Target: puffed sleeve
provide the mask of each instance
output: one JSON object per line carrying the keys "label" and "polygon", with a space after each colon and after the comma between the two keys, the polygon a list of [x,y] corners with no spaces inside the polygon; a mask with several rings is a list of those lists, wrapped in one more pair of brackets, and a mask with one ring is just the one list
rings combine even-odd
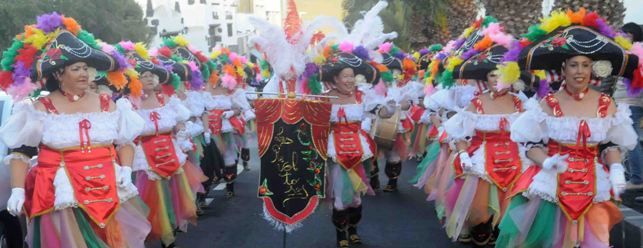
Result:
{"label": "puffed sleeve", "polygon": [[469,138],[474,135],[475,128],[475,124],[477,120],[477,115],[469,111],[464,110],[460,110],[458,113],[446,121],[444,125],[447,135],[454,140],[464,140]]}
{"label": "puffed sleeve", "polygon": [[0,138],[7,147],[13,149],[18,148],[23,146],[36,147],[40,144],[42,137],[42,126],[46,113],[36,110],[30,101],[22,101],[16,103],[13,108],[13,112],[6,124],[0,127]]}
{"label": "puffed sleeve", "polygon": [[171,107],[174,111],[176,115],[176,121],[179,122],[183,122],[189,119],[191,114],[190,110],[187,109],[181,102],[177,97],[173,96],[172,98],[171,96],[169,103]]}
{"label": "puffed sleeve", "polygon": [[460,85],[462,86],[457,86],[453,89],[455,97],[455,104],[460,108],[464,108],[470,104],[471,100],[475,97],[476,87],[469,85]]}
{"label": "puffed sleeve", "polygon": [[542,141],[547,142],[548,138],[545,122],[545,118],[547,118],[547,114],[543,111],[539,103],[534,97],[526,101],[525,106],[526,111],[519,116],[511,125],[511,139],[515,142],[523,143],[532,142],[540,142]]}
{"label": "puffed sleeve", "polygon": [[203,95],[199,92],[190,91],[187,95],[187,98],[185,102],[185,106],[190,110],[191,116],[201,116],[203,113],[205,109],[205,104],[203,99]]}
{"label": "puffed sleeve", "polygon": [[247,121],[251,120],[255,118],[255,115],[246,95],[247,95],[245,90],[239,89],[238,89],[233,96],[232,100],[234,105],[235,105],[241,108],[243,117]]}
{"label": "puffed sleeve", "polygon": [[121,145],[131,143],[143,131],[145,122],[140,115],[135,112],[130,101],[125,98],[122,98],[116,101],[116,106],[118,113],[119,118],[118,127],[118,139],[114,142],[118,145]]}
{"label": "puffed sleeve", "polygon": [[375,90],[375,89],[372,88],[368,89],[362,90],[363,96],[363,103],[365,112],[369,112],[372,111],[380,105],[384,105],[385,101],[383,96],[379,96]]}
{"label": "puffed sleeve", "polygon": [[633,122],[631,118],[631,112],[627,104],[618,104],[616,112],[612,118],[611,126],[607,134],[607,138],[604,143],[610,142],[615,144],[627,150],[633,150],[638,142],[638,136],[636,132],[633,127]]}

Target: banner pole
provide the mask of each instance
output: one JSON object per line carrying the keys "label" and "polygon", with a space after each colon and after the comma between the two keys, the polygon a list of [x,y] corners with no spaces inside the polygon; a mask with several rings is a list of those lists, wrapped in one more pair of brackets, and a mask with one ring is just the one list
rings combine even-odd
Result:
{"label": "banner pole", "polygon": [[283,248],[286,248],[287,246],[286,241],[287,243],[286,239],[287,241],[287,233],[285,228],[284,227],[283,234]]}

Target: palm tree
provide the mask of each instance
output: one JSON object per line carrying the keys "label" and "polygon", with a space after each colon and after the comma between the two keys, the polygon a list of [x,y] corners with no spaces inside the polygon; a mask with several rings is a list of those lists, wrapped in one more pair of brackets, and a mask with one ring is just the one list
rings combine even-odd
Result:
{"label": "palm tree", "polygon": [[541,16],[542,12],[542,0],[522,0],[519,4],[515,1],[491,0],[482,0],[487,15],[495,17],[505,27],[505,31],[516,36],[527,32],[529,26],[536,24]]}
{"label": "palm tree", "polygon": [[597,12],[600,15],[611,25],[617,27],[622,26],[626,9],[622,0],[557,0],[554,5],[553,9],[570,9],[575,11],[582,7],[586,8],[588,10]]}

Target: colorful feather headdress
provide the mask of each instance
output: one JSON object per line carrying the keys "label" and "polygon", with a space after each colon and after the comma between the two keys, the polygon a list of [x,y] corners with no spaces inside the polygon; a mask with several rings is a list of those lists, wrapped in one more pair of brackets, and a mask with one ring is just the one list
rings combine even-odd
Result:
{"label": "colorful feather headdress", "polygon": [[[575,53],[593,56],[605,49],[611,49],[613,54],[620,58],[620,63],[611,62],[612,66],[619,69],[606,74],[625,76],[626,83],[630,94],[640,93],[643,88],[643,66],[639,63],[632,62],[638,57],[633,55],[643,55],[640,46],[634,46],[624,34],[617,32],[602,18],[595,12],[588,12],[583,8],[577,11],[555,11],[549,16],[542,19],[541,23],[531,26],[526,34],[522,35],[520,40],[513,43],[510,50],[505,54],[502,64],[497,66],[500,71],[500,82],[506,86],[518,80],[520,68],[525,67],[530,70],[547,69],[552,68],[540,68],[544,62],[531,58],[536,55],[536,49],[540,49],[541,54],[553,53],[561,51],[567,51],[567,55]],[[570,38],[568,32],[578,26],[575,32],[589,33],[604,46],[594,52],[581,51],[574,46],[578,37]],[[605,52],[604,59],[613,60],[615,56],[609,56],[609,52]]]}
{"label": "colorful feather headdress", "polygon": [[210,57],[212,63],[216,65],[217,70],[212,73],[213,77],[210,81],[211,84],[216,85],[221,81],[221,85],[230,90],[234,90],[238,84],[244,83],[248,76],[246,72],[245,68],[249,66],[247,58],[229,50],[226,47],[213,51]]}
{"label": "colorful feather headdress", "polygon": [[[72,18],[53,12],[38,16],[36,24],[25,26],[23,33],[17,35],[8,49],[3,52],[0,64],[0,88],[6,91],[15,99],[21,99],[31,94],[37,95],[46,82],[45,77],[54,70],[73,61],[80,61],[87,62],[89,66],[94,67],[98,70],[109,71],[109,76],[122,78],[131,67],[127,62],[107,52],[103,52],[93,35],[85,30]],[[125,87],[127,82],[115,81],[114,88],[121,89]],[[36,73],[32,76],[31,69],[36,67]]]}
{"label": "colorful feather headdress", "polygon": [[158,53],[170,58],[175,61],[181,63],[187,63],[191,70],[190,89],[195,90],[199,90],[203,89],[205,85],[204,83],[210,79],[211,75],[211,71],[215,69],[216,67],[203,52],[191,46],[188,40],[183,36],[180,35],[167,38],[164,38],[162,47],[158,49]]}

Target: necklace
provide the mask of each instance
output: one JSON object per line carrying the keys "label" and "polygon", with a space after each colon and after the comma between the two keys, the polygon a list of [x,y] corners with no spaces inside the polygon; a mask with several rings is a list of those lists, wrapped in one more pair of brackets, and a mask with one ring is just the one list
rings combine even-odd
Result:
{"label": "necklace", "polygon": [[61,88],[60,89],[61,94],[67,98],[69,102],[76,102],[80,100],[81,98],[85,96],[86,92],[84,91],[79,95],[74,94],[70,94],[66,92]]}
{"label": "necklace", "polygon": [[499,97],[501,97],[508,94],[509,91],[503,91],[499,92],[491,91],[490,93],[490,97],[493,101],[494,100]]}
{"label": "necklace", "polygon": [[572,93],[572,92],[568,90],[567,86],[563,87],[563,88],[567,95],[571,96],[574,100],[579,101],[581,101],[585,96],[589,90],[589,87],[587,87],[582,91],[579,93]]}

